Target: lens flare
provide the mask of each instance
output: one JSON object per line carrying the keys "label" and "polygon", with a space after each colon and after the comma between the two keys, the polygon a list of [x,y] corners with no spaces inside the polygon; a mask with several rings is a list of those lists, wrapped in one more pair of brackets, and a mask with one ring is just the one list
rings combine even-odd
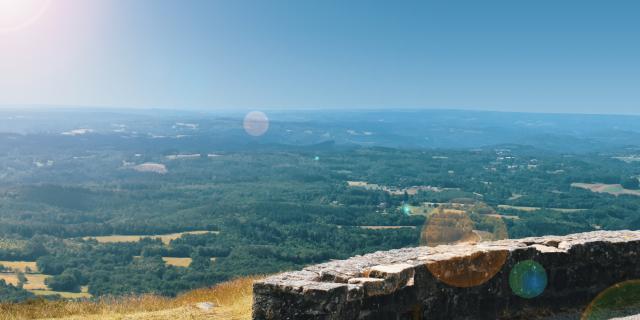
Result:
{"label": "lens flare", "polygon": [[257,111],[252,111],[246,115],[244,119],[243,126],[246,132],[250,135],[256,137],[262,136],[268,131],[269,127],[269,120],[264,112]]}
{"label": "lens flare", "polygon": [[605,290],[601,293],[591,302],[582,315],[581,320],[596,320],[632,316],[638,314],[640,307],[640,280],[632,280],[619,283]]}
{"label": "lens flare", "polygon": [[[482,203],[471,201],[454,201],[450,203],[441,205],[428,215],[426,223],[421,232],[420,244],[432,247],[440,245],[475,243],[491,240],[498,240],[508,238],[506,225],[493,209]],[[502,268],[508,257],[508,251],[500,249],[487,249],[468,256],[429,263],[427,267],[434,276],[441,281],[451,286],[465,288],[481,285],[495,276]]]}
{"label": "lens flare", "polygon": [[27,27],[35,22],[45,14],[52,0],[0,0],[0,33],[5,33],[19,30]]}
{"label": "lens flare", "polygon": [[413,213],[412,212],[411,208],[408,204],[404,204],[402,207],[402,211],[404,215],[409,216]]}
{"label": "lens flare", "polygon": [[547,275],[543,266],[532,260],[526,260],[518,263],[514,266],[509,275],[509,284],[514,294],[523,298],[529,299],[534,298],[543,293],[547,285]]}

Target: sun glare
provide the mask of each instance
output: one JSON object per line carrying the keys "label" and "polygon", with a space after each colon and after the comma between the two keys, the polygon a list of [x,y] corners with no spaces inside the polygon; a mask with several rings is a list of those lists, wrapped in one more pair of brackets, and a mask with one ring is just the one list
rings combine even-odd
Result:
{"label": "sun glare", "polygon": [[0,0],[0,33],[4,33],[19,30],[27,27],[38,20],[46,11],[52,0]]}

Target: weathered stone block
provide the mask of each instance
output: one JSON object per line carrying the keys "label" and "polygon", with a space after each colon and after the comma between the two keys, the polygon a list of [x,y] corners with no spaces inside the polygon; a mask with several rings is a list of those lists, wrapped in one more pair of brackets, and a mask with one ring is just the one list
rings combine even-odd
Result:
{"label": "weathered stone block", "polygon": [[[558,312],[579,313],[598,293],[612,285],[627,280],[640,279],[640,231],[599,231],[565,236],[553,236],[468,244],[407,248],[374,253],[308,267],[301,271],[279,274],[254,283],[253,319],[346,319],[534,319]],[[546,289],[537,298],[525,299],[515,295],[510,289],[509,272],[520,261],[533,259],[545,268],[548,281]],[[462,282],[451,282],[455,278]]]}

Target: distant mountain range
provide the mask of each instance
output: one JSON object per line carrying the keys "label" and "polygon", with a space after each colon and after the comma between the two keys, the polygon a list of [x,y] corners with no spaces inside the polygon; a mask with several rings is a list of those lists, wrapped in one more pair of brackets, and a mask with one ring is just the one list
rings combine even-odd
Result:
{"label": "distant mountain range", "polygon": [[136,140],[143,144],[158,144],[168,148],[192,146],[194,150],[204,145],[221,148],[234,148],[250,145],[267,145],[274,144],[299,145],[333,144],[409,148],[428,148],[465,149],[504,145],[524,145],[552,151],[577,153],[616,150],[623,148],[637,149],[640,145],[640,116],[517,113],[446,110],[409,110],[345,111],[337,110],[289,111],[285,110],[266,112],[269,119],[269,130],[264,136],[254,137],[245,133],[242,126],[243,112],[205,112],[158,110],[59,109],[31,109],[23,111],[16,109],[0,109],[0,133],[35,136],[50,135],[61,135],[68,139],[79,139],[90,136],[99,137],[106,145],[125,138],[129,145],[136,145]]}

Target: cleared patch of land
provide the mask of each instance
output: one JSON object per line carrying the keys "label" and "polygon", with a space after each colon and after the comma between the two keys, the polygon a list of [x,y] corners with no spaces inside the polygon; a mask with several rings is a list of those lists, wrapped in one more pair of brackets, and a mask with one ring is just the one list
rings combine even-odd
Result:
{"label": "cleared patch of land", "polygon": [[63,298],[70,299],[72,299],[91,298],[92,296],[90,293],[86,292],[64,292],[60,291],[44,290],[27,290],[38,296],[45,296],[58,295]]}
{"label": "cleared patch of land", "polygon": [[401,229],[416,229],[416,226],[358,226],[363,229],[376,230],[382,230]]}
{"label": "cleared patch of land", "polygon": [[445,190],[453,190],[451,189],[443,188],[428,186],[412,186],[407,188],[403,188],[373,184],[363,181],[347,181],[347,185],[350,187],[354,187],[363,188],[369,190],[377,190],[386,192],[392,195],[404,195],[406,191],[407,195],[416,195],[420,191],[441,192]]}
{"label": "cleared patch of land", "polygon": [[626,189],[619,184],[612,184],[590,183],[572,183],[570,187],[585,189],[595,193],[604,193],[613,195],[617,196],[624,195],[629,195],[640,196],[640,190],[632,190]]}
{"label": "cleared patch of land", "polygon": [[630,156],[618,157],[613,157],[613,159],[615,159],[629,163],[638,162],[640,162],[640,156],[638,155],[634,155]]}
{"label": "cleared patch of land", "polygon": [[201,154],[197,153],[199,154],[182,154],[170,155],[166,156],[166,159],[171,160],[190,159],[197,159],[201,157]]}
{"label": "cleared patch of land", "polygon": [[26,268],[30,269],[30,273],[36,273],[38,272],[38,268],[36,262],[32,261],[0,261],[0,265],[1,265],[14,271],[27,272]]}
{"label": "cleared patch of land", "polygon": [[[48,288],[45,284],[45,280],[51,276],[40,274],[25,274],[27,281],[23,286],[24,289],[29,290],[48,290]],[[16,286],[20,283],[16,273],[0,273],[0,279],[5,280],[6,283]]]}
{"label": "cleared patch of land", "polygon": [[566,213],[572,213],[584,211],[587,209],[579,209],[557,208],[548,208],[536,207],[520,206],[502,205],[498,205],[499,210],[500,209],[509,209],[526,212],[531,212],[545,209],[547,210],[551,210]]}
{"label": "cleared patch of land", "polygon": [[186,234],[190,234],[194,235],[211,233],[218,234],[218,231],[187,231],[189,232],[184,232],[161,235],[117,235],[89,237],[83,237],[83,240],[94,239],[101,243],[110,243],[133,242],[137,242],[144,238],[160,239],[167,246],[171,241],[179,238]]}
{"label": "cleared patch of land", "polygon": [[[192,262],[192,258],[167,257],[162,257],[162,260],[166,263],[164,264],[180,267],[188,267],[191,263]],[[209,259],[213,262],[215,262],[217,258],[213,257]],[[142,258],[139,256],[134,256],[135,260],[136,259]]]}
{"label": "cleared patch of land", "polygon": [[495,218],[504,219],[519,220],[520,218],[521,217],[510,215],[492,214],[487,214],[485,215],[491,217]]}
{"label": "cleared patch of land", "polygon": [[145,163],[134,166],[133,169],[139,172],[149,172],[161,174],[166,174],[168,171],[165,165],[164,164],[154,163]]}
{"label": "cleared patch of land", "polygon": [[442,206],[446,206],[452,203],[445,203],[427,202],[423,202],[419,206],[405,205],[397,208],[407,215],[417,215],[428,216],[435,210]]}
{"label": "cleared patch of land", "polygon": [[192,258],[182,258],[168,257],[164,257],[162,258],[165,263],[165,264],[170,265],[181,267],[187,267],[191,264],[192,260]]}
{"label": "cleared patch of land", "polygon": [[525,195],[515,193],[508,199],[511,200],[516,200],[523,197]]}

